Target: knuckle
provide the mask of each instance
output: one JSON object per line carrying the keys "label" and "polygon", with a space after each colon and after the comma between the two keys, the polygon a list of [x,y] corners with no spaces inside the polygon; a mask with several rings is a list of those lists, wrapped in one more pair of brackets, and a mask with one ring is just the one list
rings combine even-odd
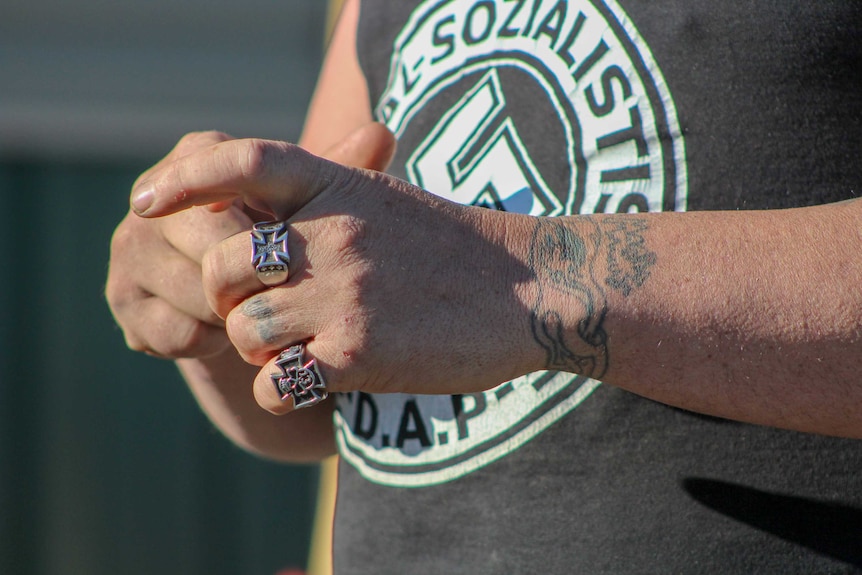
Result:
{"label": "knuckle", "polygon": [[171,357],[181,357],[191,355],[198,355],[199,350],[206,348],[206,336],[208,332],[205,325],[201,322],[190,322],[189,328],[174,342],[175,346],[166,350]]}
{"label": "knuckle", "polygon": [[201,276],[205,296],[210,306],[218,315],[223,317],[229,312],[236,302],[234,294],[235,284],[239,280],[236,276],[236,271],[230,264],[225,244],[220,242],[204,253],[201,263]]}
{"label": "knuckle", "polygon": [[281,345],[284,331],[280,327],[276,313],[265,301],[265,297],[261,295],[252,298],[228,314],[225,324],[228,336],[235,347],[246,361],[255,365],[263,365]]}
{"label": "knuckle", "polygon": [[195,131],[188,134],[190,137],[197,141],[215,142],[220,141],[224,141],[230,139],[229,135],[221,131],[215,130],[202,130],[198,131]]}
{"label": "knuckle", "polygon": [[207,130],[205,131],[196,131],[190,132],[181,137],[176,147],[179,152],[188,151],[216,143],[222,142],[231,139],[229,135],[223,132],[214,130]]}
{"label": "knuckle", "polygon": [[177,146],[178,150],[180,148],[187,147],[194,144],[194,142],[198,141],[204,132],[200,131],[193,131],[183,135],[178,142]]}
{"label": "knuckle", "polygon": [[240,172],[243,178],[248,181],[253,181],[261,179],[266,175],[268,167],[268,162],[271,149],[266,140],[252,138],[245,141],[244,152],[238,159]]}
{"label": "knuckle", "polygon": [[226,273],[228,267],[220,243],[204,253],[201,264],[202,281],[206,292],[217,300],[221,298],[225,292],[227,282]]}
{"label": "knuckle", "polygon": [[364,219],[348,214],[344,214],[328,218],[326,224],[324,232],[334,252],[339,255],[360,254],[365,251],[368,239],[368,225]]}
{"label": "knuckle", "polygon": [[117,254],[124,252],[129,246],[133,246],[134,242],[134,237],[133,228],[128,222],[128,218],[126,218],[116,228],[111,238],[110,246],[111,256],[113,258]]}
{"label": "knuckle", "polygon": [[200,321],[190,321],[184,327],[167,336],[158,339],[158,343],[150,346],[152,350],[163,356],[171,358],[190,357],[195,357],[209,352],[212,346],[210,340],[208,327]]}
{"label": "knuckle", "polygon": [[123,258],[112,257],[123,250],[112,249],[112,256],[108,266],[108,272],[104,290],[104,296],[110,308],[119,321],[120,315],[126,308],[140,298],[145,292],[135,281],[132,275],[133,270]]}
{"label": "knuckle", "polygon": [[227,315],[225,322],[225,328],[229,338],[240,353],[248,350],[252,347],[249,343],[248,332],[249,334],[249,321],[244,315],[233,312]]}
{"label": "knuckle", "polygon": [[369,388],[368,375],[375,372],[373,364],[369,362],[367,351],[360,342],[353,341],[348,337],[336,337],[331,340],[325,341],[317,340],[317,346],[314,352],[314,357],[321,365],[321,370],[327,387],[332,391],[349,391],[356,390],[363,391]]}
{"label": "knuckle", "polygon": [[131,291],[126,284],[117,278],[116,275],[109,270],[109,274],[105,287],[105,298],[111,310],[114,314],[119,323],[119,314],[131,299]]}
{"label": "knuckle", "polygon": [[257,336],[257,330],[255,326],[256,321],[250,319],[241,313],[231,312],[227,317],[225,324],[225,328],[229,338],[235,347],[246,360],[257,352],[261,346],[261,340]]}
{"label": "knuckle", "polygon": [[149,348],[143,340],[134,334],[124,330],[124,336],[126,345],[130,350],[138,352],[146,352]]}

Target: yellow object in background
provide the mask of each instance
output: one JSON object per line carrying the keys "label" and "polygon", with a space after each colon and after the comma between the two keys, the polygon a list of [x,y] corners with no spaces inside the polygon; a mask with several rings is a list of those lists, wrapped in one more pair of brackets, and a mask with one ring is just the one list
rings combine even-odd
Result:
{"label": "yellow object in background", "polygon": [[317,505],[312,535],[312,540],[308,564],[308,575],[332,575],[332,529],[337,487],[337,478],[338,456],[332,456],[321,463]]}

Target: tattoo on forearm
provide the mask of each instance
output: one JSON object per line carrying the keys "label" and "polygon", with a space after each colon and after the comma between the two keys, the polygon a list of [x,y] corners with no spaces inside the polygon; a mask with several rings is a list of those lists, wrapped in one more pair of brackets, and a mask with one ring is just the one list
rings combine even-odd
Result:
{"label": "tattoo on forearm", "polygon": [[[578,235],[570,228],[550,220],[539,220],[533,235],[529,265],[539,279],[539,291],[532,315],[532,327],[535,340],[547,351],[547,369],[559,369],[587,375],[603,374],[607,367],[606,334],[602,326],[606,310],[604,291],[594,278],[594,266],[599,240],[598,226],[590,234]],[[577,327],[577,335],[573,338],[566,335],[561,313],[546,304],[544,292],[548,289],[562,290],[566,295],[577,298],[583,308],[583,316]]]}
{"label": "tattoo on forearm", "polygon": [[629,296],[634,289],[641,287],[649,276],[650,269],[656,262],[656,254],[646,248],[643,232],[647,229],[647,224],[644,220],[631,217],[618,216],[605,219],[603,223],[605,229],[603,235],[607,242],[607,262],[608,276],[605,280],[606,285],[620,292],[625,296]]}
{"label": "tattoo on forearm", "polygon": [[[532,329],[535,340],[547,353],[547,369],[568,371],[600,379],[608,369],[609,357],[604,321],[607,313],[607,288],[628,296],[646,282],[656,261],[656,254],[648,249],[643,235],[647,228],[647,221],[633,216],[614,216],[596,220],[584,219],[577,228],[551,219],[539,219],[533,234],[529,264],[538,279],[539,290],[532,313]],[[559,291],[568,296],[573,305],[580,304],[582,314],[574,334],[566,332],[561,311],[553,308],[546,297],[549,290]]]}

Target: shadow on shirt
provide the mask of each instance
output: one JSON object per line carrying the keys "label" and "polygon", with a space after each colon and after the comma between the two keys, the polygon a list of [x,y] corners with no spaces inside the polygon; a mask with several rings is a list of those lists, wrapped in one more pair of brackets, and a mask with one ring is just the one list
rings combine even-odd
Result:
{"label": "shadow on shirt", "polygon": [[787,541],[806,547],[816,552],[858,567],[862,567],[862,510],[843,504],[809,498],[777,494],[718,480],[698,478],[688,478],[682,481],[683,488],[698,502],[718,512]]}

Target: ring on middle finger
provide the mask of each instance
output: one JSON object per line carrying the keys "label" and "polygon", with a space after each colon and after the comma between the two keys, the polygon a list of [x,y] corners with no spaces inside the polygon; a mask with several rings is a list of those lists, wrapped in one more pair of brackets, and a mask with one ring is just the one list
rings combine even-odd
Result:
{"label": "ring on middle finger", "polygon": [[287,281],[289,274],[290,257],[288,251],[288,227],[286,221],[271,221],[255,223],[251,231],[252,249],[252,264],[259,280],[268,287],[279,285]]}

